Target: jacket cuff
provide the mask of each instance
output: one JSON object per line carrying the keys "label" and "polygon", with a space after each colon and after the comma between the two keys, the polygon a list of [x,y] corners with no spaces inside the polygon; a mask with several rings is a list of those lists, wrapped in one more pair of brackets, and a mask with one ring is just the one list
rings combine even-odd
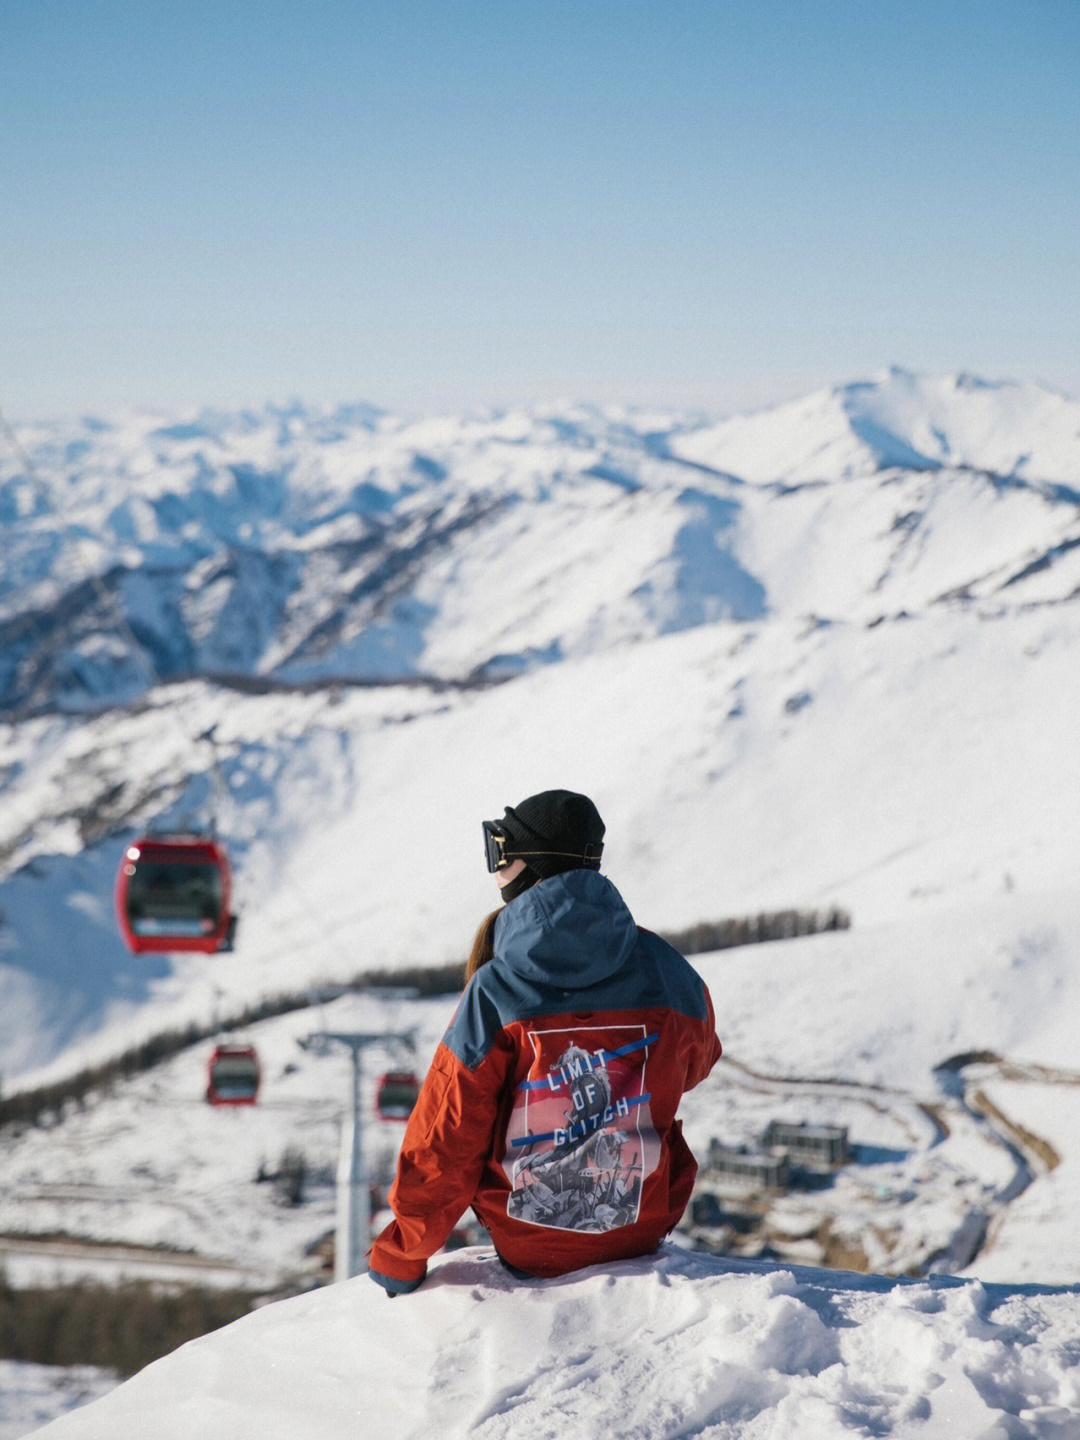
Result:
{"label": "jacket cuff", "polygon": [[414,1291],[423,1283],[423,1276],[414,1280],[400,1280],[383,1274],[377,1270],[369,1267],[368,1273],[370,1278],[384,1289],[391,1298]]}
{"label": "jacket cuff", "polygon": [[426,1275],[428,1262],[424,1259],[412,1260],[405,1257],[391,1246],[383,1243],[380,1236],[368,1252],[370,1270],[395,1281],[420,1283]]}

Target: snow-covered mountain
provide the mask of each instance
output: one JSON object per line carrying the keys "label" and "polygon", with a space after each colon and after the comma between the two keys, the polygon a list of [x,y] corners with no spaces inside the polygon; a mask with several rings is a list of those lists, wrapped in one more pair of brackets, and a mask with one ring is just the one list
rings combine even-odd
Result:
{"label": "snow-covered mountain", "polygon": [[803,483],[815,480],[864,477],[889,469],[931,470],[968,468],[1012,482],[1071,484],[1076,478],[1080,456],[1077,401],[1032,383],[991,382],[969,375],[919,376],[894,368],[876,378],[823,391],[764,412],[695,428],[679,440],[676,453],[756,483]]}
{"label": "snow-covered mountain", "polygon": [[[846,904],[862,923],[905,915],[911,905],[985,898],[1002,887],[1069,884],[1075,851],[1074,639],[1080,578],[1080,404],[1032,385],[891,373],[720,425],[668,416],[571,410],[403,422],[367,409],[125,417],[25,424],[10,432],[0,471],[0,682],[8,717],[0,728],[0,1069],[8,1082],[136,1037],[151,995],[173,1019],[227,992],[236,1003],[370,968],[444,963],[460,953],[489,892],[471,859],[477,819],[548,783],[573,784],[595,794],[608,821],[610,866],[650,924],[670,928],[767,906]],[[238,864],[243,946],[214,962],[128,956],[114,930],[110,892],[119,849],[137,828],[215,821]]]}
{"label": "snow-covered mountain", "polygon": [[[2,678],[0,850],[0,1069],[8,1081],[137,1037],[148,997],[202,1013],[226,991],[236,1003],[372,967],[444,963],[460,953],[489,892],[471,860],[477,818],[544,784],[567,783],[595,793],[608,820],[610,865],[651,924],[670,928],[766,906],[846,904],[864,925],[936,895],[952,903],[1012,885],[1064,884],[1071,878],[1075,595],[1080,591],[1080,404],[1034,386],[892,373],[717,426],[669,416],[571,411],[404,422],[361,408],[320,417],[301,410],[25,424],[11,433],[0,470]],[[114,930],[110,893],[119,848],[137,828],[215,821],[238,864],[244,942],[236,955],[203,961],[128,956]]]}
{"label": "snow-covered mountain", "polygon": [[927,380],[894,370],[875,381],[825,392],[771,411],[710,425],[670,416],[573,410],[403,421],[362,408],[319,415],[298,407],[177,419],[150,414],[24,425],[11,434],[0,469],[4,561],[0,576],[0,702],[6,710],[108,703],[134,697],[162,679],[211,674],[297,681],[431,677],[467,684],[722,620],[746,623],[803,615],[862,620],[956,596],[1061,599],[1080,583],[1077,537],[1080,403],[1029,384],[989,384],[961,376]]}
{"label": "snow-covered mountain", "polygon": [[[1077,1282],[1073,1218],[1080,1194],[1075,1036],[1080,1007],[1079,760],[1072,719],[1080,706],[1080,404],[1033,385],[891,373],[760,414],[723,420],[568,409],[406,422],[362,408],[324,416],[301,410],[22,423],[0,438],[0,1066],[5,1093],[110,1057],[168,1026],[226,1020],[256,1000],[356,975],[457,961],[495,897],[480,856],[478,822],[537,789],[561,784],[592,793],[609,827],[604,867],[642,923],[661,930],[784,906],[849,909],[852,931],[701,957],[729,1062],[686,1106],[687,1135],[700,1154],[716,1136],[750,1139],[771,1106],[813,1104],[851,1125],[862,1160],[828,1198],[830,1223],[886,1272],[950,1247],[971,1212],[990,1227],[973,1272],[989,1282]],[[679,1341],[687,1384],[707,1387],[718,1364],[746,1402],[726,1434],[751,1437],[810,1402],[839,1433],[906,1433],[923,1416],[1065,1434],[1080,1410],[1066,1373],[1076,1297],[822,1285],[807,1276],[780,1290],[693,1263],[686,1295],[716,1287],[764,1338],[751,1389],[709,1350],[680,1306],[656,1316]],[[210,1263],[246,1247],[259,1273],[281,1272],[330,1213],[330,1195],[288,1224],[251,1189],[258,1147],[301,1137],[331,1164],[343,1083],[296,1047],[314,1020],[303,1012],[255,1027],[268,1068],[266,1109],[222,1144],[222,1117],[200,1101],[205,1046],[6,1144],[0,1226],[187,1247]],[[131,956],[116,931],[111,886],[123,848],[137,830],[214,822],[237,869],[238,948],[215,956]],[[965,1051],[985,1057],[979,1090],[1017,1129],[988,1127],[940,1064]],[[864,1341],[915,1366],[891,1409],[852,1409],[881,1379]],[[979,1361],[973,1348],[1005,1322],[1050,1338],[1017,1355],[1004,1329]],[[573,1295],[598,1322],[615,1278],[599,1275]],[[492,1378],[488,1431],[508,1434],[515,1407]],[[414,1012],[429,1049],[445,1024],[445,1003],[430,999]],[[830,1367],[784,1370],[810,1332]],[[950,1377],[927,1412],[919,1355]],[[703,1434],[722,1411],[703,1403],[677,1433]],[[436,1329],[432,1364],[453,1365],[454,1348]],[[338,1000],[367,1026],[376,999]],[[561,1334],[558,1286],[543,1324]],[[529,1380],[541,1409],[563,1393]],[[1009,1395],[987,1376],[1014,1365]],[[793,1245],[811,1222],[792,1212]]]}

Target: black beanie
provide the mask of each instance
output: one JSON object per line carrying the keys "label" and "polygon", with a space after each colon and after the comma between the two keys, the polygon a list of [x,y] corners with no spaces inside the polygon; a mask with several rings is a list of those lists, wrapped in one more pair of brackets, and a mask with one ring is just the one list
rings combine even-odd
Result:
{"label": "black beanie", "polygon": [[521,858],[536,877],[543,879],[577,868],[599,869],[605,826],[593,802],[587,796],[564,790],[551,790],[529,797],[514,807],[508,807],[500,824],[507,837],[506,854],[509,859]]}

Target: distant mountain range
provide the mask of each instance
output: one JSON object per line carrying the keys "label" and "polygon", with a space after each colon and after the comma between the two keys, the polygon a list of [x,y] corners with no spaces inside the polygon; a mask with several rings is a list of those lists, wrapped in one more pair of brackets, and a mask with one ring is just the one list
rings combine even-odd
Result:
{"label": "distant mountain range", "polygon": [[[0,437],[0,1072],[5,1082],[114,1056],[151,1033],[369,970],[444,966],[461,954],[493,895],[478,850],[479,821],[537,789],[564,784],[593,794],[609,827],[605,865],[644,924],[670,930],[768,909],[844,907],[876,955],[867,926],[920,924],[910,955],[932,973],[953,965],[957,947],[928,928],[927,912],[970,912],[978,983],[939,1015],[927,1053],[1026,1046],[1062,1062],[1043,1025],[1075,1022],[1041,957],[1050,942],[1000,919],[997,906],[1073,885],[1080,834],[1075,716],[1080,695],[1080,404],[1036,386],[892,373],[728,421],[571,408],[407,422],[362,408],[322,415],[299,407],[190,417],[144,415],[24,424]],[[140,830],[215,826],[234,862],[240,925],[236,952],[208,957],[130,955],[113,918],[112,885],[124,848]],[[856,1025],[819,1062],[861,1073],[864,1036]],[[890,1024],[867,1052],[882,1076],[909,1062]]]}
{"label": "distant mountain range", "polygon": [[287,684],[427,678],[469,685],[715,621],[750,622],[789,615],[868,622],[942,603],[1042,604],[1068,597],[1080,584],[1080,403],[1030,383],[993,383],[966,376],[922,377],[896,370],[758,413],[722,421],[578,408],[403,421],[361,405],[324,414],[298,406],[185,417],[140,414],[21,424],[0,442],[0,711],[93,707],[132,700],[162,680],[201,674]]}

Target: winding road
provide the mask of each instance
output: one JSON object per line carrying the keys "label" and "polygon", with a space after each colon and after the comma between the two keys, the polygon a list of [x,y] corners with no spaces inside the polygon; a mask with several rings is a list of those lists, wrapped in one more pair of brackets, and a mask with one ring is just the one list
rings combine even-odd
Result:
{"label": "winding road", "polygon": [[[910,1138],[913,1148],[930,1150],[946,1141],[961,1120],[973,1126],[1011,1159],[1011,1174],[984,1203],[969,1209],[947,1247],[928,1258],[927,1269],[951,1272],[962,1270],[983,1250],[991,1246],[1007,1209],[1031,1184],[1037,1176],[1051,1172],[1060,1163],[1061,1157],[1049,1142],[1012,1120],[984,1091],[988,1077],[1059,1085],[1080,1086],[1080,1072],[1012,1061],[988,1051],[974,1051],[947,1058],[934,1071],[943,1096],[940,1100],[924,1099],[902,1089],[841,1078],[762,1073],[727,1055],[721,1063],[733,1079],[743,1087],[785,1097],[843,1096],[889,1116]],[[933,1128],[929,1146],[911,1122],[917,1113]]]}

